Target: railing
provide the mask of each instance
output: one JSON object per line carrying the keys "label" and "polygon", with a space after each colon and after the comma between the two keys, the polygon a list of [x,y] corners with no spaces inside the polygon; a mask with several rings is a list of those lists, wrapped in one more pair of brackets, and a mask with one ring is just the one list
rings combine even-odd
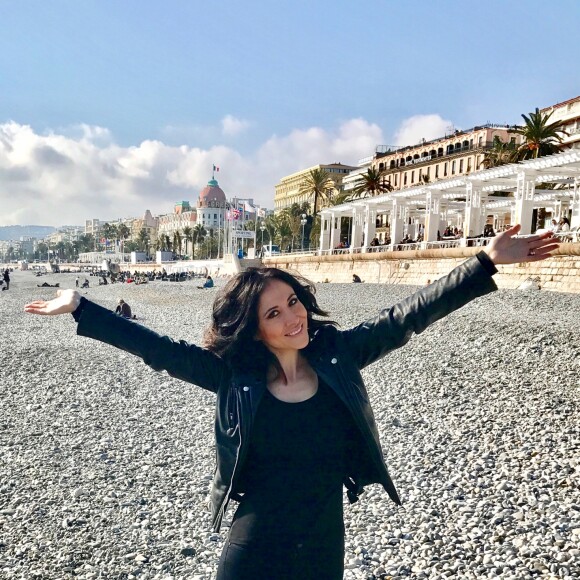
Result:
{"label": "railing", "polygon": [[375,253],[405,251],[415,251],[429,249],[443,249],[463,247],[482,247],[488,245],[492,238],[477,237],[479,238],[457,238],[445,240],[426,242],[415,242],[362,247],[348,248],[338,248],[322,250],[310,251],[310,255],[337,255],[350,254],[371,253]]}

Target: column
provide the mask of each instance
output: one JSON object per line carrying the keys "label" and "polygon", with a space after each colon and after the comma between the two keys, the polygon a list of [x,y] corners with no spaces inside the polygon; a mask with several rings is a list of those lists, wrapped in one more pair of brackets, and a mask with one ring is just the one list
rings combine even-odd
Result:
{"label": "column", "polygon": [[393,201],[393,207],[391,215],[391,225],[390,229],[391,247],[397,244],[402,240],[403,236],[404,221],[406,213],[406,206],[400,199],[396,198]]}
{"label": "column", "polygon": [[364,212],[363,208],[355,207],[353,210],[352,222],[351,237],[350,252],[353,253],[355,249],[361,248],[362,244],[363,235],[364,219]]}
{"label": "column", "polygon": [[512,213],[513,220],[511,225],[521,224],[520,234],[526,235],[531,233],[532,225],[533,201],[535,189],[535,180],[522,171],[517,176],[517,186],[515,194],[515,207]]}
{"label": "column", "polygon": [[483,230],[482,223],[481,190],[479,186],[474,187],[473,183],[469,181],[466,185],[466,197],[465,216],[463,224],[463,238],[473,237],[482,234]]}
{"label": "column", "polygon": [[571,229],[575,227],[580,227],[580,178],[575,178],[574,182],[573,195],[571,201],[571,206],[572,212],[570,225]]}
{"label": "column", "polygon": [[440,194],[428,189],[426,195],[425,233],[424,238],[424,243],[437,241],[437,233],[439,228],[440,216],[439,208],[440,202]]}
{"label": "column", "polygon": [[331,212],[330,227],[330,250],[334,249],[340,242],[341,218],[340,216],[335,216],[335,212]]}
{"label": "column", "polygon": [[364,244],[362,252],[368,251],[370,244],[376,233],[376,210],[372,209],[368,206],[365,208],[364,221],[364,238],[363,242]]}
{"label": "column", "polygon": [[331,216],[326,212],[321,212],[320,215],[321,222],[320,227],[320,252],[321,254],[330,249],[330,222]]}

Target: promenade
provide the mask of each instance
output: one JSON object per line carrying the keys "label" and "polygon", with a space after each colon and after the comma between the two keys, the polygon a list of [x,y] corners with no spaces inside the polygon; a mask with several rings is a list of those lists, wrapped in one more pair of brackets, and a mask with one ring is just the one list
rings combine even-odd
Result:
{"label": "promenade", "polygon": [[[404,505],[397,508],[379,486],[370,486],[357,504],[346,505],[346,579],[395,578],[580,578],[580,367],[580,294],[500,290],[463,308],[411,340],[410,344],[363,371],[389,466]],[[206,580],[214,576],[225,533],[212,534],[206,500],[215,461],[213,442],[214,395],[150,369],[129,354],[76,335],[72,316],[37,317],[21,311],[27,301],[54,296],[55,288],[37,288],[44,282],[73,288],[76,274],[50,274],[38,278],[31,272],[14,271],[9,291],[0,292],[1,341],[0,368],[0,578],[7,579],[120,578]],[[197,282],[97,285],[81,292],[111,310],[122,297],[143,324],[170,337],[201,343],[214,298],[223,280],[217,279],[218,289],[197,290]],[[364,284],[318,284],[319,303],[346,329],[412,293],[410,285]]]}

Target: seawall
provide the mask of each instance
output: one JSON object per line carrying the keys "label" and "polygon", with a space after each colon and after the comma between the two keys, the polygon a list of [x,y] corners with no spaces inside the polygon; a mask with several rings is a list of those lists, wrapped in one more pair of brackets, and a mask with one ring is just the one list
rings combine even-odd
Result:
{"label": "seawall", "polygon": [[[398,284],[422,286],[447,274],[455,267],[481,250],[477,248],[454,248],[449,249],[357,254],[346,254],[319,256],[277,256],[263,260],[264,265],[294,270],[314,282],[336,282],[345,283],[352,282],[352,275],[357,274],[364,282],[371,283]],[[580,243],[561,245],[553,256],[543,261],[513,264],[508,266],[500,265],[494,278],[499,288],[516,289],[529,278],[537,279],[541,288],[549,291],[580,293]]]}

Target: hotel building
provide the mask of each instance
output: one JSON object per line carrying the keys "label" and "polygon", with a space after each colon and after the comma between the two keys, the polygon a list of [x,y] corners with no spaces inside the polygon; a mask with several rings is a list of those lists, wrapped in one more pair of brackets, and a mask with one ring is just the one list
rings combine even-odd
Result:
{"label": "hotel building", "polygon": [[343,163],[335,163],[326,165],[318,165],[305,169],[282,178],[279,183],[275,186],[274,212],[278,213],[285,208],[289,207],[295,203],[300,204],[307,202],[313,203],[312,196],[305,193],[300,193],[300,188],[310,172],[317,169],[323,169],[328,173],[337,191],[342,191],[343,178],[352,171],[357,169],[357,167],[341,164]]}

